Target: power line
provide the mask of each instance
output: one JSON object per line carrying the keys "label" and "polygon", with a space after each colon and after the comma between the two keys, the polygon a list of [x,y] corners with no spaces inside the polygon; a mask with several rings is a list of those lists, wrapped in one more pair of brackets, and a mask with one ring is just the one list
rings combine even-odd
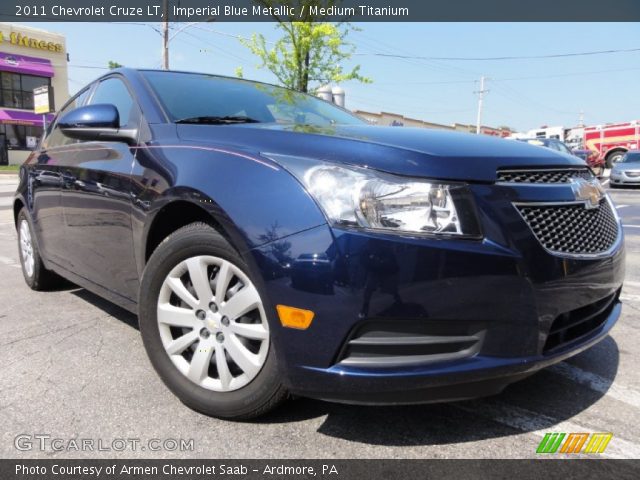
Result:
{"label": "power line", "polygon": [[377,52],[371,53],[355,53],[352,55],[365,56],[373,56],[393,58],[404,59],[452,61],[494,61],[544,59],[599,55],[625,53],[640,52],[640,48],[632,48],[630,49],[618,49],[582,52],[541,55],[517,56],[483,57],[443,57],[421,56],[394,54]]}

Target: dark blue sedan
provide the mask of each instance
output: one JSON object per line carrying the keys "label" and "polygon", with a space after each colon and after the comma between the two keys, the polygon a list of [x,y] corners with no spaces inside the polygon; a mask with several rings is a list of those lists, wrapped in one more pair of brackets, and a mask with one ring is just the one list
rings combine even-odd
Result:
{"label": "dark blue sedan", "polygon": [[269,411],[292,394],[348,403],[397,404],[450,400],[497,394],[509,384],[602,341],[621,314],[620,294],[624,273],[623,233],[615,208],[582,160],[522,143],[480,136],[417,129],[373,127],[346,111],[316,98],[267,84],[195,73],[121,69],[112,71],[79,92],[60,110],[38,147],[21,168],[14,209],[25,282],[36,291],[57,286],[61,276],[137,314],[144,343],[151,362],[166,385],[189,407],[222,418],[251,418]]}

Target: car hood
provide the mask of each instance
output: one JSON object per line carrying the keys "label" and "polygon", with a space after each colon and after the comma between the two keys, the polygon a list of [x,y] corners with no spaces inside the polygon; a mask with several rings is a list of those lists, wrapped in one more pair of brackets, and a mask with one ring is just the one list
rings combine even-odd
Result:
{"label": "car hood", "polygon": [[497,168],[532,167],[585,166],[584,160],[526,143],[486,136],[417,128],[368,126],[370,125],[317,127],[298,125],[260,124],[215,126],[209,125],[177,125],[178,136],[185,141],[210,143],[261,154],[268,158],[269,154],[298,156],[367,167],[396,174],[444,179],[487,182],[495,181]]}
{"label": "car hood", "polygon": [[628,163],[618,163],[614,164],[613,169],[615,172],[630,171],[636,171],[640,172],[640,162],[630,162]]}

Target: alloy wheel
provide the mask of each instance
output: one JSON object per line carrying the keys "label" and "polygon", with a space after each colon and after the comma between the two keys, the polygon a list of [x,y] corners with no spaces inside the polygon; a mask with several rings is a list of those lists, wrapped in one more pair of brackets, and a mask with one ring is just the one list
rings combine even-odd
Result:
{"label": "alloy wheel", "polygon": [[35,260],[30,229],[27,220],[22,219],[20,223],[19,233],[20,247],[22,255],[22,260],[23,266],[28,277],[32,277],[34,273]]}
{"label": "alloy wheel", "polygon": [[269,329],[261,298],[256,288],[244,272],[230,261],[214,256],[195,256],[182,261],[172,269],[165,279],[160,290],[157,306],[157,321],[162,343],[167,354],[180,372],[193,382],[206,389],[222,392],[234,391],[243,387],[254,379],[265,363],[269,347]]}

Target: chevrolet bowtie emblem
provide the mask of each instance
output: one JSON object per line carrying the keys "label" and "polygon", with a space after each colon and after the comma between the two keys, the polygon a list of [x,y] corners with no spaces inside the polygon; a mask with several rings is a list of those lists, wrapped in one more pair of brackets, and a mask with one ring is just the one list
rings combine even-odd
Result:
{"label": "chevrolet bowtie emblem", "polygon": [[604,196],[604,190],[597,180],[593,180],[589,181],[585,179],[577,177],[571,179],[571,187],[576,201],[580,201],[584,202],[586,208],[591,209],[596,208],[600,205],[600,201]]}

